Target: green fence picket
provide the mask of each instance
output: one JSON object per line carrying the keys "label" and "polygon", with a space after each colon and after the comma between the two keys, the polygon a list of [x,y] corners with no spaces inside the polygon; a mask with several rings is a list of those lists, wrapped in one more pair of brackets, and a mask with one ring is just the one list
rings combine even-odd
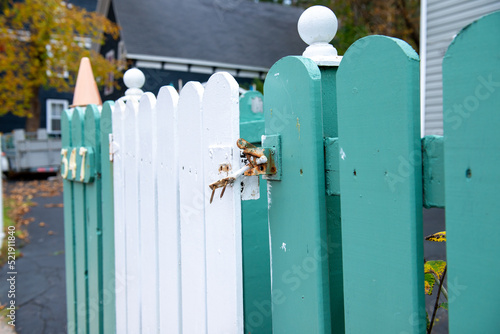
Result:
{"label": "green fence picket", "polygon": [[[88,314],[88,297],[87,274],[87,257],[86,208],[85,183],[69,181],[73,183],[73,208],[74,220],[75,242],[75,275],[77,314],[77,323],[78,325],[77,332],[87,333],[89,323]],[[72,144],[74,148],[83,146],[84,139],[83,126],[84,113],[82,109],[78,107],[74,109],[71,122]],[[68,177],[72,175],[72,171],[69,171]],[[76,149],[74,154],[72,151],[71,154],[77,155]]]}
{"label": "green fence picket", "polygon": [[[67,330],[68,334],[72,334],[76,333],[77,327],[77,321],[76,312],[77,304],[76,300],[75,259],[75,227],[74,223],[75,219],[73,211],[73,182],[63,179],[63,186],[64,220],[65,254],[66,280],[67,319]],[[71,123],[73,111],[70,109],[63,112],[61,116],[61,132],[62,149],[63,149],[61,171],[63,173],[67,171],[70,154],[67,149],[72,145]]]}
{"label": "green fence picket", "polygon": [[101,192],[100,169],[100,113],[96,105],[88,105],[85,111],[84,126],[84,146],[94,148],[94,164],[96,177],[94,178],[94,182],[85,183],[86,212],[87,252],[87,265],[88,271],[87,275],[88,289],[88,309],[89,333],[102,333],[102,233],[101,210]]}
{"label": "green fence picket", "polygon": [[109,101],[104,103],[101,115],[100,131],[101,163],[102,211],[102,257],[103,319],[103,333],[116,333],[115,291],[115,263],[114,240],[114,214],[113,191],[113,165],[110,160],[109,149],[109,134],[112,133],[112,109],[115,102]]}
{"label": "green fence picket", "polygon": [[480,19],[466,27],[459,33],[450,46],[443,61],[443,82],[445,197],[447,241],[449,320],[450,333],[498,333],[500,326],[500,318],[498,314],[500,307],[500,257],[500,225],[498,224],[500,215],[500,195],[499,191],[500,177],[500,133],[498,129],[500,122],[500,12],[496,12]]}
{"label": "green fence picket", "polygon": [[265,139],[262,144],[265,148],[271,135],[281,135],[281,150],[282,174],[281,181],[268,181],[269,223],[271,241],[273,333],[331,333],[327,250],[322,246],[326,243],[325,184],[321,103],[321,74],[314,61],[303,57],[286,57],[274,64],[267,76],[264,87]]}
{"label": "green fence picket", "polygon": [[419,92],[419,56],[404,41],[382,36],[370,36],[357,41],[347,51],[339,67],[337,78],[338,117],[340,156],[340,175],[345,313],[346,333],[424,333],[426,325],[424,304],[423,263],[422,193]]}

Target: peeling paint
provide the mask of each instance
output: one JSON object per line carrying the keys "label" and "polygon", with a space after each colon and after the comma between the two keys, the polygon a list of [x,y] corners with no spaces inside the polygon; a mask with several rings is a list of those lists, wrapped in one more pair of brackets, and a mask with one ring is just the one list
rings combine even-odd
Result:
{"label": "peeling paint", "polygon": [[280,248],[283,250],[284,250],[284,252],[288,251],[286,249],[286,244],[287,243],[283,242]]}
{"label": "peeling paint", "polygon": [[300,141],[300,122],[298,116],[297,118],[297,122],[296,126],[298,130],[299,138]]}
{"label": "peeling paint", "polygon": [[340,148],[340,156],[342,160],[345,160],[346,156],[346,154],[343,149],[344,148]]}
{"label": "peeling paint", "polygon": [[272,202],[271,195],[271,191],[272,185],[270,181],[267,181],[267,190],[268,206],[268,211],[271,207]]}
{"label": "peeling paint", "polygon": [[274,75],[275,77],[279,76],[279,73],[275,73]]}

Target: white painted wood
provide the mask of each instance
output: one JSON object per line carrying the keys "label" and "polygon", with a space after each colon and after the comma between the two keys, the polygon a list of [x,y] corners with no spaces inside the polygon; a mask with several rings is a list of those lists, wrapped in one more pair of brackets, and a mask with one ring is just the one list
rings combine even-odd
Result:
{"label": "white painted wood", "polygon": [[113,108],[112,117],[113,148],[115,150],[113,158],[113,174],[114,206],[115,262],[115,291],[116,313],[116,329],[117,333],[127,333],[126,326],[127,313],[126,304],[127,271],[126,270],[126,241],[125,218],[125,194],[124,161],[124,142],[123,125],[125,106],[124,102],[118,101]]}
{"label": "white painted wood", "polygon": [[201,106],[204,87],[198,82],[188,82],[181,91],[178,108],[179,144],[179,181],[180,203],[181,259],[182,293],[182,325],[183,333],[206,333],[206,286],[205,263],[205,246],[204,197],[205,187],[203,174],[202,151],[202,111]]}
{"label": "white painted wood", "polygon": [[158,215],[158,245],[159,303],[160,333],[181,333],[181,299],[180,294],[181,290],[180,275],[179,196],[178,190],[177,133],[177,108],[179,96],[172,86],[163,86],[159,92],[156,106],[157,150],[157,191],[158,201],[157,205]]}
{"label": "white painted wood", "polygon": [[[239,102],[238,85],[230,74],[222,72],[211,77],[205,90],[200,83],[190,82],[183,88],[180,98],[172,86],[161,87],[157,101],[151,93],[142,94],[140,103],[133,99],[117,102],[113,116],[113,133],[116,151],[114,159],[115,219],[115,240],[117,284],[117,333],[243,333],[243,305],[241,237],[241,185],[243,178],[239,176],[234,186],[228,185],[223,198],[219,198],[222,189],[218,189],[213,204],[209,204],[210,194],[209,184],[237,171],[242,166],[236,142],[239,136]],[[259,186],[249,179],[247,198],[255,197],[251,190]],[[222,165],[227,165],[229,169],[218,169]]]}
{"label": "white painted wood", "polygon": [[135,100],[131,99],[126,103],[124,125],[124,173],[126,181],[125,186],[125,212],[127,259],[127,304],[127,333],[140,333],[141,325],[141,295],[142,285],[140,279],[140,272],[144,269],[141,265],[141,260],[139,218],[139,174],[137,154],[138,147],[137,142],[137,122],[138,104]]}
{"label": "white painted wood", "polygon": [[138,149],[139,183],[140,244],[141,256],[140,264],[141,268],[141,323],[142,333],[150,333],[157,332],[159,327],[158,284],[157,215],[156,180],[156,165],[154,167],[156,143],[153,145],[153,138],[155,138],[156,132],[154,125],[156,122],[155,112],[156,98],[152,93],[144,93],[140,99],[137,123],[138,133]]}
{"label": "white painted wood", "polygon": [[[241,206],[239,180],[236,187],[228,186],[223,198],[219,199],[221,188],[217,190],[212,204],[208,204],[211,192],[206,191],[205,202],[206,246],[207,286],[207,314],[208,333],[243,333],[243,302],[242,279],[241,222]],[[230,163],[233,172],[240,168],[240,157],[236,142],[239,136],[239,104],[238,85],[234,78],[227,73],[221,72],[211,76],[205,88],[203,99],[203,149],[205,186],[220,179],[219,170],[220,163]]]}

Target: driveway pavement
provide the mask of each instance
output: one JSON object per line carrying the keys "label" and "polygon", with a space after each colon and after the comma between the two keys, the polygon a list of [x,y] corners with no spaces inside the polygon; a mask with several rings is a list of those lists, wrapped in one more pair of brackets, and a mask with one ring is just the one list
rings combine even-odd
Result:
{"label": "driveway pavement", "polygon": [[[64,247],[63,209],[54,205],[62,203],[62,196],[54,197],[37,197],[33,199],[38,205],[32,208],[27,215],[36,219],[27,226],[30,242],[20,249],[24,256],[16,260],[16,293],[15,300],[18,307],[16,311],[16,325],[15,329],[18,334],[61,334],[66,333],[66,301],[65,284]],[[0,302],[4,304],[8,302],[7,296],[8,288],[7,284],[3,284],[7,278],[8,266],[4,266],[0,271]]]}

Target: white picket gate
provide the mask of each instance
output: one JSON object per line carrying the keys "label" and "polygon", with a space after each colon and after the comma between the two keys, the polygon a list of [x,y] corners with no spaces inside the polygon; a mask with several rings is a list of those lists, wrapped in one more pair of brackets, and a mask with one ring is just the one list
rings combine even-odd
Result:
{"label": "white picket gate", "polygon": [[114,189],[116,276],[116,333],[243,333],[243,303],[241,237],[241,193],[240,182],[226,188],[223,199],[219,199],[220,189],[216,192],[213,203],[209,204],[211,193],[208,185],[239,169],[241,161],[236,142],[239,137],[239,99],[238,84],[230,74],[221,72],[214,74],[204,88],[199,82],[188,82],[179,94],[170,86],[162,87],[157,98],[151,93],[144,93],[138,102],[133,99],[116,102],[113,112]]}

